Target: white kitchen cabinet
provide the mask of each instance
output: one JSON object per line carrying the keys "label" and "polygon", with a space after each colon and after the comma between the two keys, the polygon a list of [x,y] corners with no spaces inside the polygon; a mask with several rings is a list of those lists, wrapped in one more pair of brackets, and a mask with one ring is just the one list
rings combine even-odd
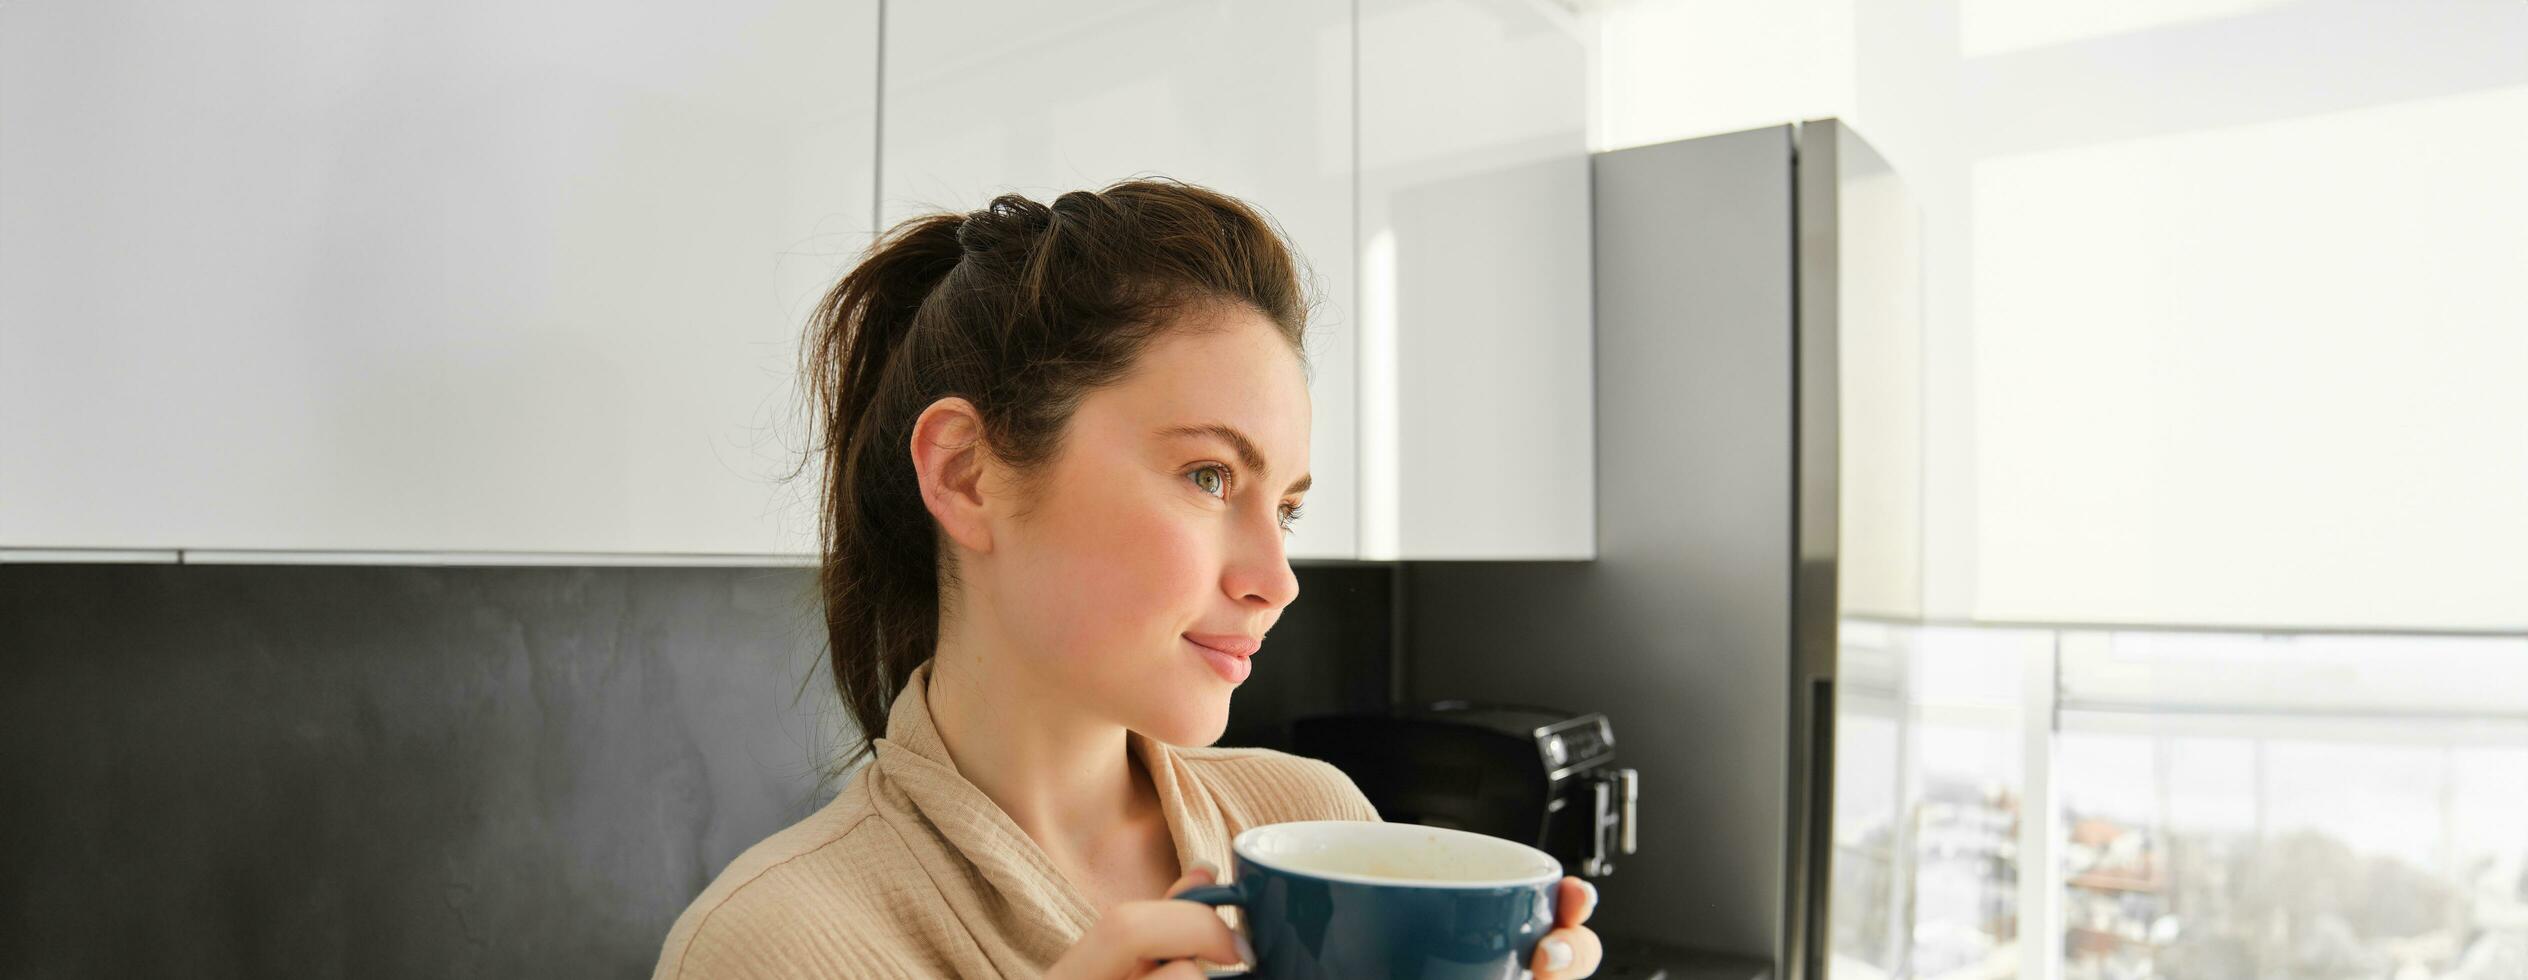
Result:
{"label": "white kitchen cabinet", "polygon": [[1312,491],[1290,548],[1293,559],[1587,558],[1595,554],[1583,49],[1558,7],[1510,0],[1222,5],[781,3],[632,11],[580,2],[399,6],[257,0],[197,11],[114,3],[0,5],[0,557],[300,561],[809,561],[815,552],[814,468],[785,483],[804,440],[796,362],[805,316],[878,228],[924,209],[972,209],[1003,189],[1049,197],[1142,174],[1212,185],[1267,209],[1298,248],[1311,276]]}
{"label": "white kitchen cabinet", "polygon": [[984,5],[890,5],[887,16],[881,175],[882,216],[889,223],[929,209],[968,210],[1009,189],[1042,199],[1136,175],[1160,174],[1209,185],[1251,201],[1279,220],[1313,269],[1321,300],[1310,336],[1313,488],[1290,549],[1293,559],[1590,558],[1595,552],[1584,51],[1569,22],[1546,5],[1518,2],[1200,5],[1010,2]]}
{"label": "white kitchen cabinet", "polygon": [[0,549],[154,549],[300,560],[328,555],[569,554],[595,561],[759,556],[798,559],[814,553],[813,469],[783,485],[801,438],[794,387],[803,317],[872,230],[876,0],[628,6],[590,2],[394,4],[264,0],[202,5],[93,1],[0,5]]}
{"label": "white kitchen cabinet", "polygon": [[1212,187],[1256,205],[1279,222],[1313,273],[1314,308],[1307,345],[1313,412],[1309,466],[1314,482],[1288,547],[1292,559],[1355,557],[1359,491],[1355,419],[1352,80],[1351,8],[1348,2],[1177,4],[1005,0],[989,3],[888,5],[880,176],[883,218],[888,224],[924,211],[977,209],[997,193],[1015,191],[1040,201],[1136,176],[1165,176]]}
{"label": "white kitchen cabinet", "polygon": [[1577,23],[1559,7],[1530,0],[1364,0],[1359,6],[1359,240],[1361,252],[1361,557],[1368,559],[1588,559],[1596,556],[1590,169],[1586,129],[1586,52]]}

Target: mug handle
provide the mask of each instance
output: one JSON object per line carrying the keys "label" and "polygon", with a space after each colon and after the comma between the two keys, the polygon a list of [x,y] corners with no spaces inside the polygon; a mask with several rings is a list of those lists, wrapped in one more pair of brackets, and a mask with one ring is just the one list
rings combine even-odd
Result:
{"label": "mug handle", "polygon": [[1177,900],[1185,900],[1212,906],[1228,905],[1243,906],[1246,896],[1239,882],[1226,883],[1189,889],[1170,898]]}
{"label": "mug handle", "polygon": [[[1194,888],[1170,897],[1175,900],[1183,900],[1216,907],[1223,905],[1243,906],[1248,897],[1243,890],[1241,882],[1234,881],[1229,883]],[[1251,972],[1242,970],[1237,972],[1208,974],[1212,978],[1241,978],[1253,976]],[[1251,968],[1256,964],[1247,964]]]}

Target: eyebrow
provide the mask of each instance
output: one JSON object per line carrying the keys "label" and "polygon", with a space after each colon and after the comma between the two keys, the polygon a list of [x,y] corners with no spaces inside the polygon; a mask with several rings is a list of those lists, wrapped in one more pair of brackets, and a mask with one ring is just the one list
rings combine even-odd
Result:
{"label": "eyebrow", "polygon": [[[1254,443],[1236,428],[1220,423],[1171,425],[1157,430],[1153,434],[1164,437],[1207,437],[1216,438],[1229,444],[1240,459],[1241,463],[1252,472],[1261,473],[1270,469]],[[1313,475],[1302,475],[1284,493],[1294,495],[1312,487]]]}

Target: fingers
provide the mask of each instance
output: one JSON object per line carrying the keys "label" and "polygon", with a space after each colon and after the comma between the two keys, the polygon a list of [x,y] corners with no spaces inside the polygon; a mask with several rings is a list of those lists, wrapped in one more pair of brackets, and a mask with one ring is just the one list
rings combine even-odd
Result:
{"label": "fingers", "polygon": [[1555,917],[1557,927],[1540,942],[1531,966],[1538,980],[1558,980],[1589,976],[1596,970],[1602,957],[1602,944],[1594,932],[1581,925],[1593,914],[1598,898],[1595,886],[1576,876],[1566,876],[1559,882]]}
{"label": "fingers", "polygon": [[1577,926],[1585,922],[1593,912],[1597,901],[1597,891],[1594,885],[1576,876],[1565,876],[1560,883],[1556,912],[1556,927],[1566,927]]}
{"label": "fingers", "polygon": [[1540,942],[1530,966],[1537,980],[1568,980],[1592,975],[1600,965],[1602,950],[1600,940],[1592,930],[1578,926],[1555,929]]}
{"label": "fingers", "polygon": [[1082,955],[1079,976],[1108,977],[1128,976],[1148,962],[1197,957],[1223,964],[1241,962],[1240,941],[1213,907],[1192,902],[1164,899],[1121,903],[1109,909],[1074,949]]}
{"label": "fingers", "polygon": [[1208,862],[1198,860],[1188,867],[1183,875],[1164,892],[1165,896],[1171,898],[1189,889],[1214,883],[1217,878],[1217,869]]}
{"label": "fingers", "polygon": [[1178,960],[1164,965],[1148,973],[1138,975],[1134,980],[1205,980],[1206,975],[1202,968],[1193,960]]}

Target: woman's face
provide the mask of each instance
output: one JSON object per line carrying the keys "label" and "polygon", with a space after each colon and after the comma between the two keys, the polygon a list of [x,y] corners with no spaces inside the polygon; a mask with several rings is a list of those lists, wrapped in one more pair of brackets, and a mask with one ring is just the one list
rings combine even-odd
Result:
{"label": "woman's face", "polygon": [[[1286,518],[1303,498],[1312,411],[1299,357],[1262,314],[1238,307],[1193,315],[1155,340],[1122,383],[1093,392],[1078,406],[1036,506],[1023,521],[998,526],[985,570],[993,625],[1032,689],[1173,745],[1198,746],[1215,742],[1225,727],[1234,682],[1185,635],[1260,638],[1300,591],[1286,557]],[[1245,458],[1230,432],[1242,434],[1254,459]],[[1258,654],[1254,669],[1269,669],[1269,654]]]}

